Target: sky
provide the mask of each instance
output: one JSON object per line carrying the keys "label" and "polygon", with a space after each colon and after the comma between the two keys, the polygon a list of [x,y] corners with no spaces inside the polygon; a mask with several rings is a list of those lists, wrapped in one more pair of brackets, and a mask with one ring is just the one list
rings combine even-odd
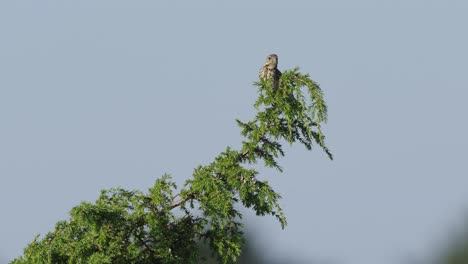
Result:
{"label": "sky", "polygon": [[268,263],[387,264],[424,262],[466,218],[468,203],[467,135],[468,39],[466,32],[468,3],[463,1],[255,1],[198,1],[194,3],[179,1],[49,1],[0,1],[0,211],[0,264],[18,257],[36,234],[52,231],[56,222],[68,218],[69,210],[83,201],[96,201],[101,190],[113,187],[146,190],[164,173],[170,173],[180,186],[198,164],[207,164],[228,146],[238,147],[242,139],[234,119],[249,120],[255,113],[252,106],[257,91],[253,84],[267,54],[278,53],[280,71],[299,67],[322,87],[329,110],[329,121],[324,128],[327,143],[336,158],[331,162],[318,147],[309,152],[299,145],[286,146],[286,157],[280,159],[284,174],[262,169],[262,178],[268,180],[283,197],[281,202],[289,223],[284,231],[272,217],[258,217],[244,209],[249,245]]}

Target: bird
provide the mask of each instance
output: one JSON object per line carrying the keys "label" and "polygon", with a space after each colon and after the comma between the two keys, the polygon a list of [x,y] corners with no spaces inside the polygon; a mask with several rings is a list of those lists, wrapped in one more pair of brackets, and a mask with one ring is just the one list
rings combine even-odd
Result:
{"label": "bird", "polygon": [[263,66],[260,70],[259,75],[260,79],[267,80],[272,80],[272,84],[273,92],[277,90],[279,85],[279,81],[282,74],[278,69],[277,67],[278,63],[278,56],[275,54],[271,54],[267,56],[265,63]]}

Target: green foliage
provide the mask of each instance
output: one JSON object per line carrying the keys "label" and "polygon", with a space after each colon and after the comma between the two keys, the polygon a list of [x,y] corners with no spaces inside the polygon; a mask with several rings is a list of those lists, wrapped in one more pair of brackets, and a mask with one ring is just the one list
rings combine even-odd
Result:
{"label": "green foliage", "polygon": [[444,243],[440,243],[440,248],[432,251],[432,256],[434,259],[429,263],[438,264],[464,264],[468,263],[468,222],[466,218],[461,226],[456,227],[453,231],[448,234],[446,238],[443,239]]}
{"label": "green foliage", "polygon": [[24,255],[14,260],[12,264],[33,263],[199,263],[202,259],[199,252],[200,243],[207,244],[220,263],[234,263],[240,254],[244,240],[241,221],[242,217],[236,205],[240,204],[255,211],[257,215],[273,215],[284,229],[286,222],[286,218],[279,204],[281,196],[271,188],[267,181],[257,180],[257,171],[246,166],[263,161],[265,166],[282,171],[277,159],[284,154],[281,142],[301,142],[309,151],[316,143],[332,158],[331,154],[325,145],[320,125],[327,121],[327,111],[322,92],[318,85],[297,69],[283,72],[278,90],[274,91],[271,86],[271,82],[262,80],[254,84],[259,88],[259,96],[254,105],[257,113],[253,120],[246,123],[236,120],[245,139],[240,150],[227,149],[206,166],[198,166],[194,171],[193,175],[175,195],[177,188],[168,174],[156,181],[154,186],[146,193],[121,189],[105,190],[94,204],[84,202],[71,210],[69,221],[58,222],[54,230],[41,239],[37,236],[25,250]]}

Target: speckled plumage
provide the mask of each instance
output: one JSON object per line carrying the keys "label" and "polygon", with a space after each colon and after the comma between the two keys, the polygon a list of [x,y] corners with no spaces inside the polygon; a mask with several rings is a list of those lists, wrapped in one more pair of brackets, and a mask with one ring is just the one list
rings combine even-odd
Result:
{"label": "speckled plumage", "polygon": [[273,90],[274,90],[278,89],[279,83],[280,78],[282,73],[279,71],[277,67],[278,63],[278,56],[275,54],[271,54],[267,56],[266,61],[264,65],[260,70],[259,77],[262,79],[272,80],[272,84]]}

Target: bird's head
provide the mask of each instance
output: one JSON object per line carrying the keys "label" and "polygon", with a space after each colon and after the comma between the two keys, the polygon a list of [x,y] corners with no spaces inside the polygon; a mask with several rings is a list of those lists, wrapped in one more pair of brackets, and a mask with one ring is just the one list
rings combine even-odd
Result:
{"label": "bird's head", "polygon": [[278,61],[278,56],[275,54],[271,54],[269,55],[268,55],[266,59],[265,66],[266,66],[270,69],[273,69],[277,67]]}

